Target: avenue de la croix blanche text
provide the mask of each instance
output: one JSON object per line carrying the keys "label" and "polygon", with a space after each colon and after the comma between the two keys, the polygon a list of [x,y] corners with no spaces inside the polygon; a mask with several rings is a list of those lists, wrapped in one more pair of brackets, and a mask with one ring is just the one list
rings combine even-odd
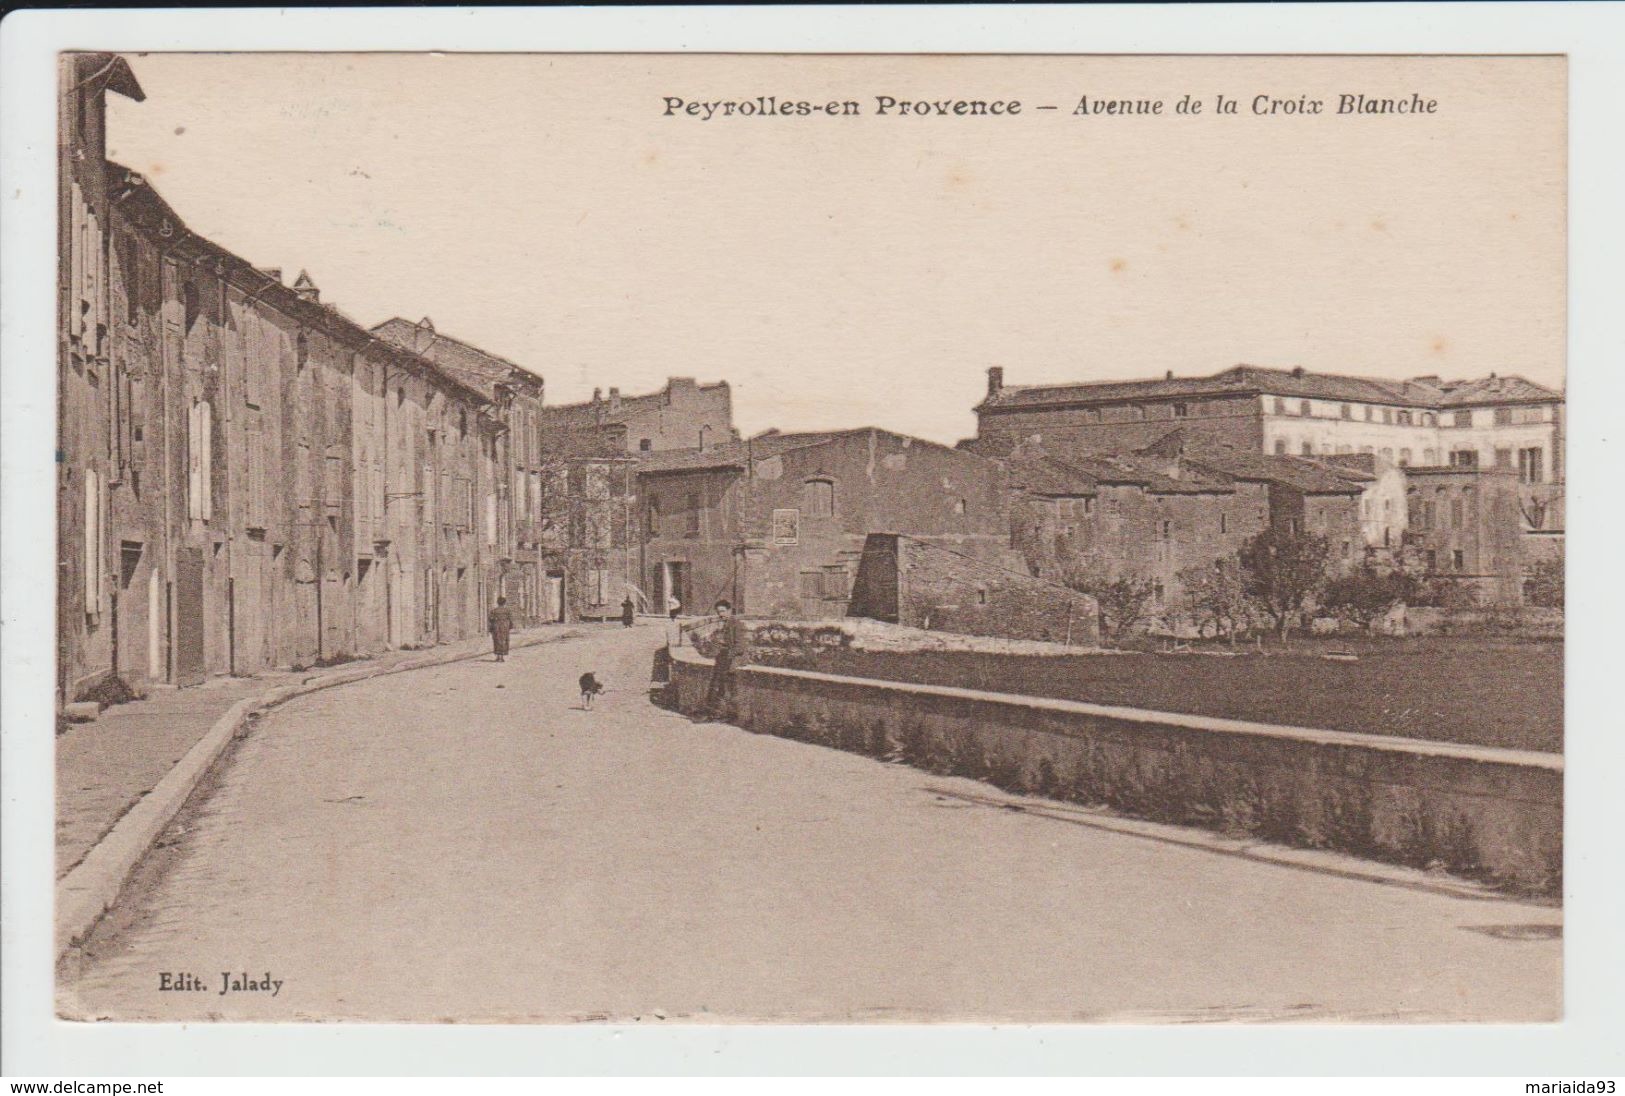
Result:
{"label": "avenue de la croix blanche text", "polygon": [[1211,100],[1188,94],[1176,99],[1080,97],[1076,104],[1029,104],[1017,99],[906,99],[880,94],[865,100],[850,99],[819,101],[764,95],[744,99],[712,100],[663,96],[663,116],[698,119],[849,117],[866,116],[908,118],[939,117],[1018,117],[1029,113],[1066,111],[1075,116],[1153,116],[1250,115],[1263,117],[1397,115],[1436,114],[1438,102],[1414,92],[1394,98],[1360,93],[1340,93],[1333,98],[1285,97],[1263,93],[1250,98],[1215,95]]}

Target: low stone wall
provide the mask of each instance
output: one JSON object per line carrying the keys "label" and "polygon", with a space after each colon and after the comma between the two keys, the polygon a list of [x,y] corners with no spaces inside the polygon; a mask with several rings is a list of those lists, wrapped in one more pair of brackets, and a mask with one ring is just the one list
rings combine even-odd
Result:
{"label": "low stone wall", "polygon": [[[744,666],[734,674],[738,723],[750,730],[816,743],[943,773],[983,779],[1010,791],[1111,808],[1129,816],[1251,834],[1272,843],[1329,849],[1414,867],[1435,867],[1525,892],[1557,894],[1561,888],[1563,759],[1558,755],[1262,724],[951,688],[846,677],[776,667]],[[689,648],[672,651],[672,701],[685,712],[701,709],[711,665]]]}

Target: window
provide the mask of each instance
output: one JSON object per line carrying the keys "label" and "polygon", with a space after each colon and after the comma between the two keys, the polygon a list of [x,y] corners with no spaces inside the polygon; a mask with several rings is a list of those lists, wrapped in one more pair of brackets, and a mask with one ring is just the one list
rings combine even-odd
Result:
{"label": "window", "polygon": [[1305,441],[1301,445],[1301,455],[1305,457],[1313,456],[1314,452],[1313,446],[1311,442]]}
{"label": "window", "polygon": [[964,515],[967,511],[967,500],[963,498],[958,498],[953,504],[953,512],[957,515]]}
{"label": "window", "polygon": [[648,438],[639,439],[638,448],[640,452],[647,452],[651,450],[652,446],[652,441]]}
{"label": "window", "polygon": [[1383,424],[1392,424],[1393,420],[1393,412],[1391,408],[1383,408],[1381,414]]}
{"label": "window", "polygon": [[[1391,461],[1394,455],[1392,447],[1384,447],[1379,450],[1379,455],[1385,460]],[[1368,447],[1366,451],[1370,451]]]}
{"label": "window", "polygon": [[1286,415],[1286,404],[1284,399],[1276,397],[1273,401],[1273,410],[1275,414],[1282,415]]}
{"label": "window", "polygon": [[1499,447],[1495,449],[1494,465],[1495,469],[1509,470],[1513,467],[1512,458],[1512,449],[1509,447]]}
{"label": "window", "polygon": [[658,496],[650,496],[647,501],[645,512],[646,535],[651,538],[658,537],[660,533],[660,500]]}
{"label": "window", "polygon": [[772,532],[774,543],[781,545],[793,545],[799,543],[800,510],[793,508],[779,508],[772,511]]}
{"label": "window", "polygon": [[1181,402],[1177,402],[1173,404],[1173,416],[1176,418],[1183,418],[1188,417],[1189,410],[1188,404]]}
{"label": "window", "polygon": [[700,536],[702,528],[701,496],[697,493],[690,492],[685,496],[686,535],[691,536]]}
{"label": "window", "polygon": [[1301,417],[1311,417],[1312,411],[1311,402],[1307,400],[1302,400],[1299,405],[1299,409]]}
{"label": "window", "polygon": [[1135,404],[1130,406],[1130,414],[1132,419],[1138,421],[1146,419],[1146,410],[1143,405]]}
{"label": "window", "polygon": [[1452,528],[1461,528],[1464,523],[1464,504],[1461,498],[1450,499],[1450,523]]}
{"label": "window", "polygon": [[1221,534],[1227,533],[1227,515],[1225,512],[1221,512],[1219,516],[1219,530]]}
{"label": "window", "polygon": [[823,585],[823,576],[821,571],[813,570],[805,570],[800,573],[800,596],[804,599],[818,599],[822,597]]}
{"label": "window", "polygon": [[200,315],[200,308],[198,292],[193,282],[189,281],[183,284],[182,295],[184,318],[184,330],[189,333]]}
{"label": "window", "polygon": [[1346,420],[1352,420],[1353,416],[1352,411],[1352,405],[1345,403],[1340,405],[1340,418]]}
{"label": "window", "polygon": [[1539,447],[1519,449],[1518,461],[1519,475],[1520,482],[1533,483],[1543,482],[1543,450]]}
{"label": "window", "polygon": [[846,600],[849,596],[848,570],[842,565],[832,565],[823,567],[823,597],[827,600]]}
{"label": "window", "polygon": [[1167,541],[1171,539],[1171,521],[1165,520],[1161,524],[1161,539]]}
{"label": "window", "polygon": [[1399,450],[1398,463],[1400,467],[1409,467],[1412,457],[1412,450],[1409,448],[1402,448]]}
{"label": "window", "polygon": [[1452,427],[1457,428],[1464,428],[1473,426],[1473,413],[1469,410],[1460,410],[1453,413],[1452,420]]}
{"label": "window", "polygon": [[1454,549],[1452,555],[1453,569],[1457,571],[1464,570],[1464,551],[1461,549]]}
{"label": "window", "polygon": [[308,341],[305,331],[300,331],[297,335],[295,345],[296,368],[301,371],[306,367],[308,360]]}
{"label": "window", "polygon": [[1361,454],[1372,454],[1374,451],[1374,447],[1370,445],[1362,445],[1359,450]]}
{"label": "window", "polygon": [[1369,405],[1364,405],[1364,421],[1371,422],[1374,418],[1374,408]]}
{"label": "window", "polygon": [[1397,420],[1400,425],[1413,425],[1413,415],[1411,411],[1406,410],[1398,411]]}
{"label": "window", "polygon": [[1426,567],[1429,572],[1437,570],[1437,551],[1429,549],[1425,553]]}
{"label": "window", "polygon": [[835,514],[834,482],[828,479],[815,479],[805,482],[803,490],[803,510],[811,517],[827,517]]}
{"label": "window", "polygon": [[710,425],[705,425],[700,428],[699,435],[699,447],[702,451],[710,447],[711,428]]}
{"label": "window", "polygon": [[1511,425],[1513,421],[1512,408],[1495,408],[1493,414],[1493,421],[1494,425],[1499,426]]}
{"label": "window", "polygon": [[1449,455],[1449,464],[1454,467],[1467,468],[1478,468],[1478,455],[1476,450],[1470,449],[1462,450],[1452,450]]}
{"label": "window", "polygon": [[1277,455],[1285,455],[1287,452],[1288,444],[1285,439],[1277,439],[1274,444],[1274,453]]}
{"label": "window", "polygon": [[1432,448],[1428,448],[1424,450],[1424,465],[1430,467],[1437,465],[1437,450]]}

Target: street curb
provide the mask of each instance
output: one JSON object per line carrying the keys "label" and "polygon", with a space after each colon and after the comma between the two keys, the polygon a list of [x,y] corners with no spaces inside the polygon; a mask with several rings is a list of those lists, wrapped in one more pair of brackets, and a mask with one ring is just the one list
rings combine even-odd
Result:
{"label": "street curb", "polygon": [[[275,687],[255,696],[243,698],[226,711],[155,786],[129,809],[68,874],[55,884],[55,954],[58,961],[73,948],[83,943],[111,906],[139,864],[250,718],[295,698],[330,688],[400,672],[440,666],[482,657],[489,652],[427,654],[387,666],[364,667],[323,676],[319,680]],[[519,649],[577,637],[583,633],[572,629],[553,635],[514,638],[512,646]]]}

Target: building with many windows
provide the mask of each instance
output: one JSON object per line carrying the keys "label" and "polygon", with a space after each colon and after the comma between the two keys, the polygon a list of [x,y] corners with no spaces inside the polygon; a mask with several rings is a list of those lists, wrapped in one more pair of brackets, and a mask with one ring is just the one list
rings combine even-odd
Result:
{"label": "building with many windows", "polygon": [[1367,453],[1399,466],[1497,467],[1516,470],[1521,483],[1536,487],[1562,484],[1563,394],[1514,376],[1445,382],[1435,375],[1396,381],[1240,365],[1206,377],[1070,384],[1049,386],[1007,386],[1002,368],[989,369],[988,395],[976,408],[979,423],[975,447],[992,452],[1035,439],[1052,450],[1127,451],[1147,445],[1176,427],[1216,442],[1276,455],[1316,457]]}

